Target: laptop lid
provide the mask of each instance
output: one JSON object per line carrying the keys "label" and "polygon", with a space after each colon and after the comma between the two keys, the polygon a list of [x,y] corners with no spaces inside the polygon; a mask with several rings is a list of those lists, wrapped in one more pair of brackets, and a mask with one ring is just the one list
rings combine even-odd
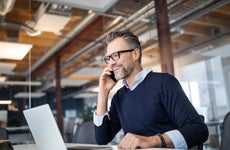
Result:
{"label": "laptop lid", "polygon": [[50,108],[48,104],[47,104],[29,109],[23,111],[25,117],[34,139],[38,150],[66,150],[66,147],[64,141],[58,128],[55,120]]}

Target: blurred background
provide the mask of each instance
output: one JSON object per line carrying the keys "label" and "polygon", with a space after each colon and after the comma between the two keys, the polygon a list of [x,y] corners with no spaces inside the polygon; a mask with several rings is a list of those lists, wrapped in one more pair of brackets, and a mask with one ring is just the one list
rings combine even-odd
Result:
{"label": "blurred background", "polygon": [[[168,22],[163,22],[169,26],[170,52],[166,53],[160,49],[157,22],[160,18],[156,14],[156,2],[151,0],[86,0],[82,1],[60,0],[0,0],[0,112],[1,126],[9,129],[12,133],[27,132],[26,123],[20,113],[25,109],[48,103],[52,109],[53,113],[57,120],[58,125],[64,136],[66,141],[70,142],[77,126],[83,122],[92,120],[92,114],[96,107],[98,79],[105,65],[103,58],[105,51],[104,39],[108,32],[116,30],[127,30],[135,33],[139,38],[143,47],[143,57],[142,61],[143,67],[150,67],[157,72],[168,72],[174,75],[180,82],[190,100],[199,113],[205,116],[205,121],[209,128],[210,136],[206,145],[213,148],[218,148],[220,143],[221,127],[224,115],[229,111],[230,99],[229,91],[230,87],[230,38],[229,34],[230,28],[230,0],[167,0]],[[12,112],[9,108],[10,103],[15,103],[18,108]],[[11,116],[16,116],[16,111],[19,119],[18,123],[9,123],[13,120]],[[112,91],[111,96],[121,86],[120,81]],[[168,55],[173,59],[169,60],[164,55]],[[15,140],[15,143],[26,142]],[[163,30],[162,34],[168,33]]]}

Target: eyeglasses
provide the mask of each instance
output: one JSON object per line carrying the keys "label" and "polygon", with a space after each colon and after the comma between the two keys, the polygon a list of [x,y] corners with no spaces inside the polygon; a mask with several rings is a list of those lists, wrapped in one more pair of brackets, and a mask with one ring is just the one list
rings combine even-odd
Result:
{"label": "eyeglasses", "polygon": [[110,55],[104,57],[104,60],[106,64],[109,64],[110,60],[110,58],[114,61],[116,61],[120,59],[120,54],[122,53],[131,52],[136,48],[132,49],[126,50],[121,50],[113,53]]}

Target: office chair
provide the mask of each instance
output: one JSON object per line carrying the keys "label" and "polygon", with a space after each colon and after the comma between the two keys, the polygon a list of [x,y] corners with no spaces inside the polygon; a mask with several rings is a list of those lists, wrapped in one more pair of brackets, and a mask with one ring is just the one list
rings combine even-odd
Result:
{"label": "office chair", "polygon": [[91,144],[96,144],[95,135],[94,129],[94,125],[93,121],[87,121],[89,122],[85,122],[79,125],[78,126],[76,129],[76,131],[73,137],[73,138],[72,142],[75,143]]}
{"label": "office chair", "polygon": [[229,143],[230,135],[230,112],[228,112],[225,116],[224,118],[223,125],[222,133],[221,138],[220,150],[229,150],[230,146],[230,141]]}
{"label": "office chair", "polygon": [[5,128],[0,128],[0,140],[8,140],[9,139],[8,132]]}

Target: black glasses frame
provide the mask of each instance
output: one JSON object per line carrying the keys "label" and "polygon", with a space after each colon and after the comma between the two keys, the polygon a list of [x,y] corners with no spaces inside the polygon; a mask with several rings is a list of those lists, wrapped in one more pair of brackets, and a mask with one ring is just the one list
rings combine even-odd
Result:
{"label": "black glasses frame", "polygon": [[[109,55],[104,57],[104,60],[106,64],[109,64],[110,58],[114,61],[116,61],[120,59],[120,53],[132,52],[135,48],[127,50],[121,50],[113,53]],[[115,58],[114,58],[114,54],[115,54],[119,57]]]}

